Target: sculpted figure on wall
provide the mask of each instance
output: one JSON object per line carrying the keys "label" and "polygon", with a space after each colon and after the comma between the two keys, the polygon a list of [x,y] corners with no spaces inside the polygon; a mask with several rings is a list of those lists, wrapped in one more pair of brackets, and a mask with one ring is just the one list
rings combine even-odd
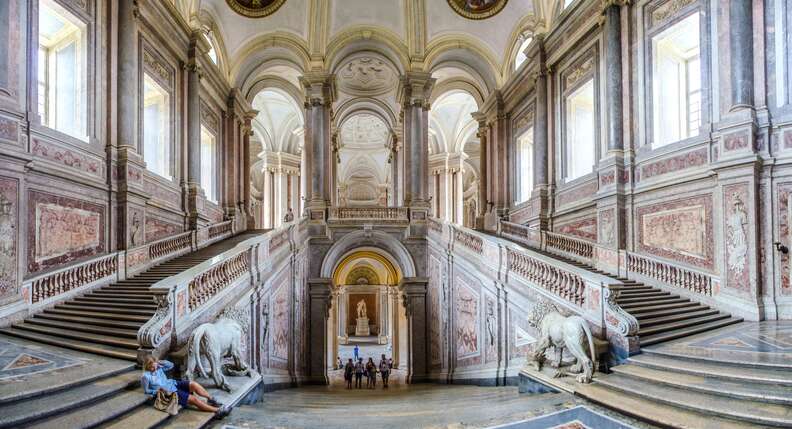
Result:
{"label": "sculpted figure on wall", "polygon": [[0,241],[0,297],[11,293],[15,290],[16,284],[16,266],[17,262],[16,257],[16,218],[14,208],[14,202],[5,196],[0,188],[0,237],[7,238]]}
{"label": "sculpted figure on wall", "polygon": [[747,241],[746,226],[748,222],[746,208],[738,193],[734,193],[732,197],[733,201],[733,209],[729,216],[728,223],[728,227],[727,244],[730,250],[728,260],[729,269],[738,272],[742,272],[746,266],[746,257],[748,248]]}
{"label": "sculpted figure on wall", "polygon": [[366,318],[367,316],[367,312],[365,300],[361,300],[358,302],[357,307],[357,312],[358,318]]}

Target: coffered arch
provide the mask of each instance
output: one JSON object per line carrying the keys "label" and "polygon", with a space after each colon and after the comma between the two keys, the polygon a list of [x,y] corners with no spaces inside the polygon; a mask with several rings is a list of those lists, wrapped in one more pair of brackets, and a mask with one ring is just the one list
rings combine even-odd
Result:
{"label": "coffered arch", "polygon": [[333,37],[327,45],[325,59],[325,68],[331,70],[336,70],[339,64],[352,54],[368,51],[375,52],[388,59],[400,75],[409,69],[409,55],[407,46],[401,38],[396,34],[380,27],[367,25],[358,25],[344,30]]}
{"label": "coffered arch", "polygon": [[290,32],[280,31],[274,31],[269,33],[258,35],[247,41],[239,49],[231,62],[230,71],[230,79],[236,86],[242,86],[245,82],[262,63],[276,59],[290,63],[302,72],[310,69],[310,57],[306,41]]}

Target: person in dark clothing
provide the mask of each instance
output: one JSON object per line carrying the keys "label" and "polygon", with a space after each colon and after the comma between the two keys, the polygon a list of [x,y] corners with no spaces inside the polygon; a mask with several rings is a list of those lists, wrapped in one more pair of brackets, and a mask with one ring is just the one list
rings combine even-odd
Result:
{"label": "person in dark clothing", "polygon": [[352,389],[352,384],[353,374],[355,370],[355,366],[351,358],[350,358],[344,368],[344,377],[346,384],[347,389]]}
{"label": "person in dark clothing", "polygon": [[379,364],[379,369],[382,379],[384,388],[388,388],[388,382],[390,371],[390,366],[384,354],[382,354],[380,363]]}
{"label": "person in dark clothing", "polygon": [[370,356],[367,363],[366,363],[367,385],[368,388],[374,389],[376,385],[376,375],[377,371],[376,366],[373,360]]}
{"label": "person in dark clothing", "polygon": [[355,387],[359,389],[362,388],[362,380],[363,374],[365,370],[365,366],[361,357],[355,365]]}

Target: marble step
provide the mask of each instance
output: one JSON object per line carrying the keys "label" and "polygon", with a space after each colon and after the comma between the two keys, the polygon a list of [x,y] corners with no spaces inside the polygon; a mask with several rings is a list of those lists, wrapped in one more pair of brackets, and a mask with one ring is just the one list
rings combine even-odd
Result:
{"label": "marble step", "polygon": [[50,335],[68,339],[72,339],[99,344],[107,345],[120,348],[126,348],[132,350],[137,350],[139,345],[136,339],[121,338],[105,334],[95,334],[84,332],[77,332],[67,329],[54,328],[32,324],[24,322],[19,324],[13,325],[13,328],[26,331],[30,331],[34,333]]}
{"label": "marble step", "polygon": [[[114,420],[135,408],[147,403],[148,399],[139,388],[129,391],[124,391],[112,396],[104,401],[100,401],[88,406],[37,423],[29,427],[31,429],[54,429],[77,428],[91,428]],[[136,429],[136,426],[129,426],[130,429]]]}
{"label": "marble step", "polygon": [[77,303],[62,304],[58,304],[53,308],[57,309],[61,309],[83,311],[92,311],[97,310],[111,312],[122,315],[131,315],[150,316],[154,314],[155,309],[128,309],[116,308],[109,306],[94,307],[87,304],[83,304],[76,302]]}
{"label": "marble step", "polygon": [[166,290],[146,288],[142,288],[113,286],[107,286],[96,290],[96,291],[118,293],[148,294],[155,295],[161,295],[168,294]]}
{"label": "marble step", "polygon": [[125,315],[116,314],[118,313],[99,311],[83,311],[60,309],[53,308],[44,310],[44,313],[85,317],[89,317],[107,319],[122,321],[141,322],[145,323],[151,318],[147,316]]}
{"label": "marble step", "polygon": [[122,298],[147,299],[152,299],[155,294],[141,291],[137,292],[118,291],[102,290],[97,290],[85,295],[86,296],[111,298],[115,297]]}
{"label": "marble step", "polygon": [[649,297],[656,296],[665,296],[670,295],[670,293],[651,288],[644,290],[638,290],[622,289],[620,292],[619,298],[617,298],[617,301],[627,298]]}
{"label": "marble step", "polygon": [[645,320],[654,319],[661,317],[691,313],[697,312],[710,309],[711,308],[700,304],[698,305],[661,310],[645,312],[643,313],[629,312],[638,319],[639,323]]}
{"label": "marble step", "polygon": [[[133,409],[127,413],[103,424],[97,427],[100,429],[125,429],[129,428],[144,429],[158,427],[171,417],[169,414],[158,410],[149,404],[145,404]],[[187,410],[181,409],[180,414]]]}
{"label": "marble step", "polygon": [[671,370],[650,368],[638,365],[627,364],[616,366],[612,368],[613,373],[650,383],[665,385],[712,395],[780,404],[792,405],[792,386],[758,384],[725,380],[713,377],[681,373]]}
{"label": "marble step", "polygon": [[691,326],[730,318],[729,314],[717,313],[716,314],[699,317],[690,317],[685,319],[662,324],[649,327],[645,327],[645,325],[640,325],[639,336],[646,336],[677,329],[685,328]]}
{"label": "marble step", "polygon": [[640,329],[648,328],[654,326],[661,325],[673,322],[719,314],[719,310],[708,308],[703,310],[670,315],[640,320]]}
{"label": "marble step", "polygon": [[641,346],[644,347],[666,341],[696,334],[719,328],[740,322],[744,319],[729,316],[729,318],[712,322],[692,326],[667,332],[644,336],[639,336],[639,341]]}
{"label": "marble step", "polygon": [[620,297],[617,299],[617,303],[624,308],[624,306],[628,306],[636,304],[644,304],[663,303],[673,301],[678,302],[680,298],[680,295],[660,294],[645,296],[640,296],[632,297],[634,296],[624,297],[625,298]]}
{"label": "marble step", "polygon": [[148,310],[155,311],[157,307],[151,300],[147,304],[138,303],[128,303],[108,301],[100,302],[93,301],[77,298],[69,302],[72,304],[83,306],[126,309],[143,310]]}
{"label": "marble step", "polygon": [[694,302],[688,301],[684,301],[677,303],[669,303],[654,305],[638,306],[630,308],[629,310],[625,308],[627,312],[637,317],[642,314],[650,313],[665,310],[670,310],[683,308],[690,307],[695,307],[700,305]]}
{"label": "marble step", "polygon": [[635,311],[639,311],[643,309],[657,307],[672,305],[683,304],[692,302],[687,298],[680,298],[678,297],[674,298],[670,297],[667,299],[657,299],[647,300],[640,302],[636,302],[624,304],[619,304],[623,309],[629,312]]}
{"label": "marble step", "polygon": [[128,329],[137,331],[143,324],[143,322],[125,322],[121,321],[97,318],[87,317],[68,316],[48,313],[39,313],[28,320],[50,320],[59,322],[74,323],[103,327],[124,329]]}
{"label": "marble step", "polygon": [[628,395],[634,395],[676,407],[701,413],[739,420],[761,425],[788,427],[792,426],[792,407],[784,405],[720,396],[715,396],[686,389],[652,383],[648,383],[618,374],[612,374],[598,379],[597,384],[622,392]]}
{"label": "marble step", "polygon": [[783,385],[792,388],[792,372],[787,368],[779,367],[755,366],[750,364],[711,360],[686,356],[682,357],[659,354],[646,348],[641,354],[631,356],[628,360],[631,364],[678,373],[682,373],[753,384]]}
{"label": "marble step", "polygon": [[87,296],[74,297],[74,301],[79,302],[113,303],[131,304],[148,305],[152,305],[157,306],[153,303],[153,299],[140,299],[118,298],[97,297]]}
{"label": "marble step", "polygon": [[140,371],[130,371],[121,374],[115,375],[78,386],[73,386],[67,389],[0,405],[0,427],[18,427],[29,424],[34,421],[39,420],[101,400],[126,389],[133,389],[139,385]]}
{"label": "marble step", "polygon": [[0,333],[52,345],[106,356],[137,362],[137,353],[128,349],[121,348],[90,342],[80,341],[73,339],[69,339],[51,335],[41,334],[30,331],[17,329],[14,326],[9,328],[0,328]]}
{"label": "marble step", "polygon": [[172,429],[192,429],[204,427],[214,419],[214,414],[203,412],[189,408],[179,412],[179,414],[168,420],[162,425],[163,428]]}
{"label": "marble step", "polygon": [[734,366],[740,368],[754,368],[787,371],[790,376],[792,376],[792,362],[788,359],[786,354],[764,353],[758,355],[754,353],[740,354],[715,355],[706,350],[701,353],[695,353],[689,349],[684,350],[684,352],[654,348],[647,348],[642,352],[656,356],[661,356],[673,359],[678,359],[687,362],[703,362]]}
{"label": "marble step", "polygon": [[148,287],[155,282],[143,280],[133,278],[131,279],[123,280],[112,284],[112,286],[124,286],[126,287],[133,286]]}
{"label": "marble step", "polygon": [[717,417],[692,410],[680,408],[638,395],[628,394],[594,383],[580,390],[582,396],[593,402],[632,417],[663,427],[679,429],[753,429],[766,428],[766,426]]}
{"label": "marble step", "polygon": [[128,284],[115,283],[102,288],[119,289],[129,289],[142,290],[146,290],[151,288],[151,284],[136,284],[134,283]]}
{"label": "marble step", "polygon": [[54,328],[66,328],[71,330],[96,334],[108,334],[116,337],[123,338],[136,339],[137,335],[138,329],[119,329],[114,327],[98,326],[89,324],[77,323],[73,323],[36,318],[35,317],[30,319],[26,319],[24,323]]}

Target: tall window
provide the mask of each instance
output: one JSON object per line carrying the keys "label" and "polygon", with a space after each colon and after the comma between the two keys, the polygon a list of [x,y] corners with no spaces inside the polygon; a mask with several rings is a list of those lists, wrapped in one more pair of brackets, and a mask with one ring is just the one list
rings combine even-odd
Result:
{"label": "tall window", "polygon": [[208,31],[205,36],[207,41],[210,46],[210,48],[207,54],[214,64],[219,65],[218,60],[217,51],[215,46],[215,42],[212,31]]}
{"label": "tall window", "polygon": [[565,97],[566,123],[565,129],[566,133],[565,139],[566,181],[572,180],[592,172],[595,161],[596,151],[594,101],[594,81],[592,78]]}
{"label": "tall window", "polygon": [[522,42],[518,48],[517,54],[515,58],[515,70],[519,69],[521,65],[525,62],[527,58],[524,52],[525,50],[532,41],[532,37],[528,36]]}
{"label": "tall window", "polygon": [[564,4],[563,2],[564,8],[565,8],[569,7],[571,4],[575,2],[575,0],[564,0]]}
{"label": "tall window", "polygon": [[654,146],[657,147],[698,135],[701,122],[701,69],[700,52],[699,13],[695,13],[680,21],[652,38],[653,119],[654,139]]}
{"label": "tall window", "polygon": [[146,165],[149,170],[168,179],[172,178],[170,156],[171,156],[170,143],[170,94],[152,78],[148,74],[144,74],[143,123],[143,139],[144,143],[143,154]]}
{"label": "tall window", "polygon": [[518,203],[529,201],[533,185],[532,181],[533,171],[533,127],[529,127],[517,140],[518,154],[518,168],[519,182]]}
{"label": "tall window", "polygon": [[38,87],[38,110],[44,125],[83,140],[87,140],[87,56],[86,27],[83,22],[53,1],[49,0],[41,0],[39,10]]}
{"label": "tall window", "polygon": [[216,169],[216,140],[215,135],[202,125],[201,130],[201,185],[206,195],[207,199],[213,202],[217,202]]}

